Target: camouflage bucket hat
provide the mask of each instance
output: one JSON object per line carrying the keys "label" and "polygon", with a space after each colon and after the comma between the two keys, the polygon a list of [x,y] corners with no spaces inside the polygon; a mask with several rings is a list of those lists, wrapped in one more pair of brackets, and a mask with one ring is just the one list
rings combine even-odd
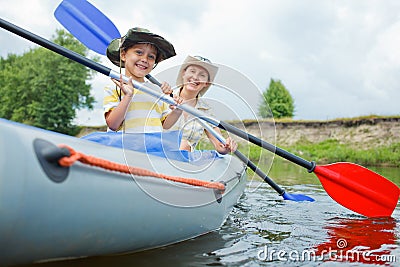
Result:
{"label": "camouflage bucket hat", "polygon": [[120,48],[125,49],[139,43],[148,43],[154,45],[157,49],[157,53],[156,64],[164,60],[176,55],[173,45],[162,37],[156,34],[151,33],[149,30],[143,28],[135,27],[129,30],[125,36],[112,40],[108,47],[106,52],[107,56],[113,64],[119,67],[124,67],[124,62],[120,62]]}

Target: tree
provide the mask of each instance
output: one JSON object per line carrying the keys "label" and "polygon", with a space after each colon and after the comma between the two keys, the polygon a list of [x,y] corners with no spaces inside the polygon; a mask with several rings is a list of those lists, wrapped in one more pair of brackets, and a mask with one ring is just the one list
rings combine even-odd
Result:
{"label": "tree", "polygon": [[[75,134],[78,126],[71,124],[76,115],[77,109],[86,108],[93,109],[94,97],[90,95],[91,85],[85,82],[93,77],[94,72],[83,66],[44,48],[39,47],[31,50],[21,56],[10,54],[6,59],[0,58],[0,100],[2,104],[0,107],[0,117],[57,132],[68,134]],[[56,30],[56,36],[52,38],[52,41],[84,56],[88,55],[88,49],[84,46],[71,35],[63,30]],[[91,58],[95,61],[99,58]]]}
{"label": "tree", "polygon": [[263,92],[263,99],[259,107],[259,115],[263,118],[270,118],[272,117],[277,118],[281,118],[286,117],[293,118],[294,114],[294,101],[292,97],[289,92],[281,82],[280,80],[275,80],[271,79],[269,86],[267,90]]}

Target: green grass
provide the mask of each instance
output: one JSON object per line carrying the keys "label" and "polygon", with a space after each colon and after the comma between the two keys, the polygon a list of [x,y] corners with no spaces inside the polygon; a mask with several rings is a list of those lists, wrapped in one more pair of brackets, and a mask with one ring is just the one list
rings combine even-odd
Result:
{"label": "green grass", "polygon": [[322,142],[315,144],[304,142],[299,143],[291,147],[287,148],[287,150],[295,154],[302,154],[304,158],[310,159],[320,163],[328,163],[344,161],[370,166],[393,166],[400,167],[400,143],[396,143],[386,146],[368,149],[350,147],[348,144],[342,144],[337,140],[333,139],[329,139]]}
{"label": "green grass", "polygon": [[[294,120],[291,118],[268,119],[263,119],[259,121],[268,121],[278,123],[295,123],[314,122],[339,122],[354,121],[367,120],[376,119],[383,118],[381,119],[388,118],[392,118],[397,119],[395,118],[400,118],[400,115],[394,115],[386,116],[371,114],[372,115],[367,115],[355,117],[345,118],[338,118],[327,120]],[[248,123],[255,122],[255,120],[244,120],[243,123]]]}
{"label": "green grass", "polygon": [[[350,162],[366,166],[387,166],[400,167],[400,142],[389,145],[376,148],[368,149],[350,147],[348,144],[341,144],[337,139],[329,139],[319,143],[312,143],[304,140],[290,147],[279,147],[307,160],[316,162],[319,164],[324,164],[338,162]],[[265,151],[260,147],[253,144],[249,144],[239,143],[239,150],[247,156],[251,161],[258,161],[261,155],[262,158],[266,156]],[[212,145],[202,141],[200,149],[213,149]]]}

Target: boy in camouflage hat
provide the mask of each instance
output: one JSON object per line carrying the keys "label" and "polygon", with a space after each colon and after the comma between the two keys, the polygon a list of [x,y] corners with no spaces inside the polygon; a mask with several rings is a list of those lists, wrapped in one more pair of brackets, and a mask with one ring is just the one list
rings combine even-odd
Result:
{"label": "boy in camouflage hat", "polygon": [[[151,96],[138,90],[132,86],[131,79],[143,83],[145,82],[145,76],[160,62],[171,57],[176,55],[173,45],[162,37],[152,33],[145,29],[136,27],[129,30],[125,36],[113,40],[107,48],[107,56],[113,64],[121,68],[125,68],[125,75],[130,78],[130,82],[125,84],[122,80],[122,74],[120,81],[112,79],[118,88],[112,89],[108,87],[105,90],[105,94],[103,103],[106,122],[109,130],[116,131],[123,128],[125,132],[161,132],[164,125],[173,125],[183,111],[176,109],[170,110],[168,104],[161,101],[157,101]],[[172,91],[171,86],[164,81],[161,86],[162,91],[166,94],[170,94]],[[155,91],[160,89],[154,85],[146,82],[146,87],[154,87]]]}

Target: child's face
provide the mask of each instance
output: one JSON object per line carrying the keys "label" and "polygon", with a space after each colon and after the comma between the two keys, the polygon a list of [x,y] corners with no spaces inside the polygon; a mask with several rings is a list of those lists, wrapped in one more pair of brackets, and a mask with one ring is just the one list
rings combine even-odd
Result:
{"label": "child's face", "polygon": [[208,81],[209,77],[207,70],[202,67],[195,65],[190,65],[184,70],[182,78],[185,85],[186,86],[184,86],[186,90],[196,91],[197,93],[206,86],[208,85]]}
{"label": "child's face", "polygon": [[157,55],[157,49],[153,45],[149,44],[135,44],[126,50],[121,52],[121,60],[125,62],[125,73],[129,78],[129,76],[136,80],[143,83],[145,75],[149,74],[153,68],[155,64]]}

